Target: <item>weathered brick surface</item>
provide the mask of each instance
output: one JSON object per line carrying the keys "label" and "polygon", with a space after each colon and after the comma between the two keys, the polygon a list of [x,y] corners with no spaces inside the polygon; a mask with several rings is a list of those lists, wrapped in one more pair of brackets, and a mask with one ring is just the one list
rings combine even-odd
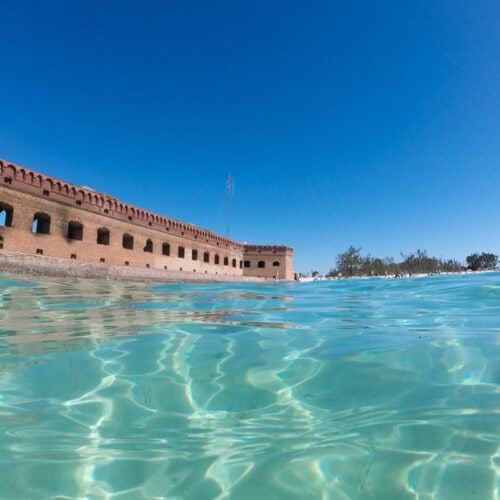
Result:
{"label": "weathered brick surface", "polygon": [[[0,215],[3,211],[3,220],[0,224],[0,250],[35,257],[36,268],[48,272],[41,262],[49,263],[48,257],[62,258],[62,264],[54,264],[54,273],[82,275],[112,275],[121,274],[142,276],[161,271],[160,276],[168,270],[169,279],[187,281],[237,279],[245,277],[256,277],[293,280],[292,263],[292,249],[285,246],[244,245],[195,226],[154,214],[124,203],[109,196],[63,182],[0,160]],[[50,228],[46,235],[33,231],[33,220],[41,215],[50,217]],[[109,243],[98,242],[98,231],[105,229],[109,234]],[[124,248],[123,235],[133,236],[133,249]],[[69,227],[74,224],[80,227],[82,234],[71,237]],[[30,261],[22,261],[25,269],[30,267]],[[184,248],[184,258],[179,255],[179,248]],[[8,267],[8,259],[4,259],[4,265]],[[165,253],[169,244],[169,256]],[[12,270],[15,261],[11,258]]]}
{"label": "weathered brick surface", "polygon": [[112,266],[106,264],[35,255],[29,255],[10,251],[0,250],[0,271],[56,277],[65,277],[69,276],[89,278],[120,279],[134,281],[181,282],[213,282],[238,281],[255,282],[262,281],[262,278],[239,276],[241,277],[195,273],[191,274],[184,272],[120,266]]}

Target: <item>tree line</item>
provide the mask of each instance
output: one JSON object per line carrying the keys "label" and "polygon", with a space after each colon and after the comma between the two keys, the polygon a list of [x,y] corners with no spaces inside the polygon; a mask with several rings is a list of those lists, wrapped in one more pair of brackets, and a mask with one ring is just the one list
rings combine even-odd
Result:
{"label": "tree line", "polygon": [[429,256],[425,250],[418,250],[408,255],[401,254],[401,260],[397,263],[393,257],[378,258],[370,255],[362,256],[361,249],[350,246],[346,251],[337,255],[336,262],[336,267],[331,269],[327,275],[331,277],[340,276],[346,277],[361,276],[383,276],[390,275],[397,276],[417,274],[438,274],[444,272],[458,272],[468,269],[474,271],[481,270],[496,269],[498,262],[498,256],[491,253],[472,254],[466,257],[467,267],[454,259],[446,259]]}

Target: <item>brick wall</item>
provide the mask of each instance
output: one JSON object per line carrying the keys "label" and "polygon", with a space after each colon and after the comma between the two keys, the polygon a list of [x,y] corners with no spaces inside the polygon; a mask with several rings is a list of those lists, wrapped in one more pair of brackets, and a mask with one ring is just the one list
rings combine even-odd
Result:
{"label": "brick wall", "polygon": [[124,203],[109,196],[63,182],[5,162],[0,160],[0,214],[4,215],[0,222],[0,249],[19,253],[115,266],[177,272],[236,278],[247,277],[256,277],[293,280],[292,263],[292,249],[284,246],[246,246],[203,229],[152,213]]}

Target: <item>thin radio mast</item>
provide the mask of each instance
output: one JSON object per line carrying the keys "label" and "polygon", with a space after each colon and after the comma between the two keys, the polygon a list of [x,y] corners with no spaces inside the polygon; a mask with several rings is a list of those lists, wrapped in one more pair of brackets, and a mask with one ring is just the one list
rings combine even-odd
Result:
{"label": "thin radio mast", "polygon": [[234,192],[234,179],[231,174],[229,171],[226,183],[226,238],[228,238],[230,233],[231,213],[231,205],[232,199]]}

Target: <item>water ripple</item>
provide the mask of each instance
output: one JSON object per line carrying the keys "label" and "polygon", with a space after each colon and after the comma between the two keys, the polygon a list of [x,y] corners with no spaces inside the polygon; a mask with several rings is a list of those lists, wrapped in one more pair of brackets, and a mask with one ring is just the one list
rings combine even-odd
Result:
{"label": "water ripple", "polygon": [[304,284],[148,285],[92,280],[57,280],[7,276],[0,275],[0,498],[404,498],[496,498],[500,478],[499,361],[500,275],[439,277],[414,280],[362,280]]}

